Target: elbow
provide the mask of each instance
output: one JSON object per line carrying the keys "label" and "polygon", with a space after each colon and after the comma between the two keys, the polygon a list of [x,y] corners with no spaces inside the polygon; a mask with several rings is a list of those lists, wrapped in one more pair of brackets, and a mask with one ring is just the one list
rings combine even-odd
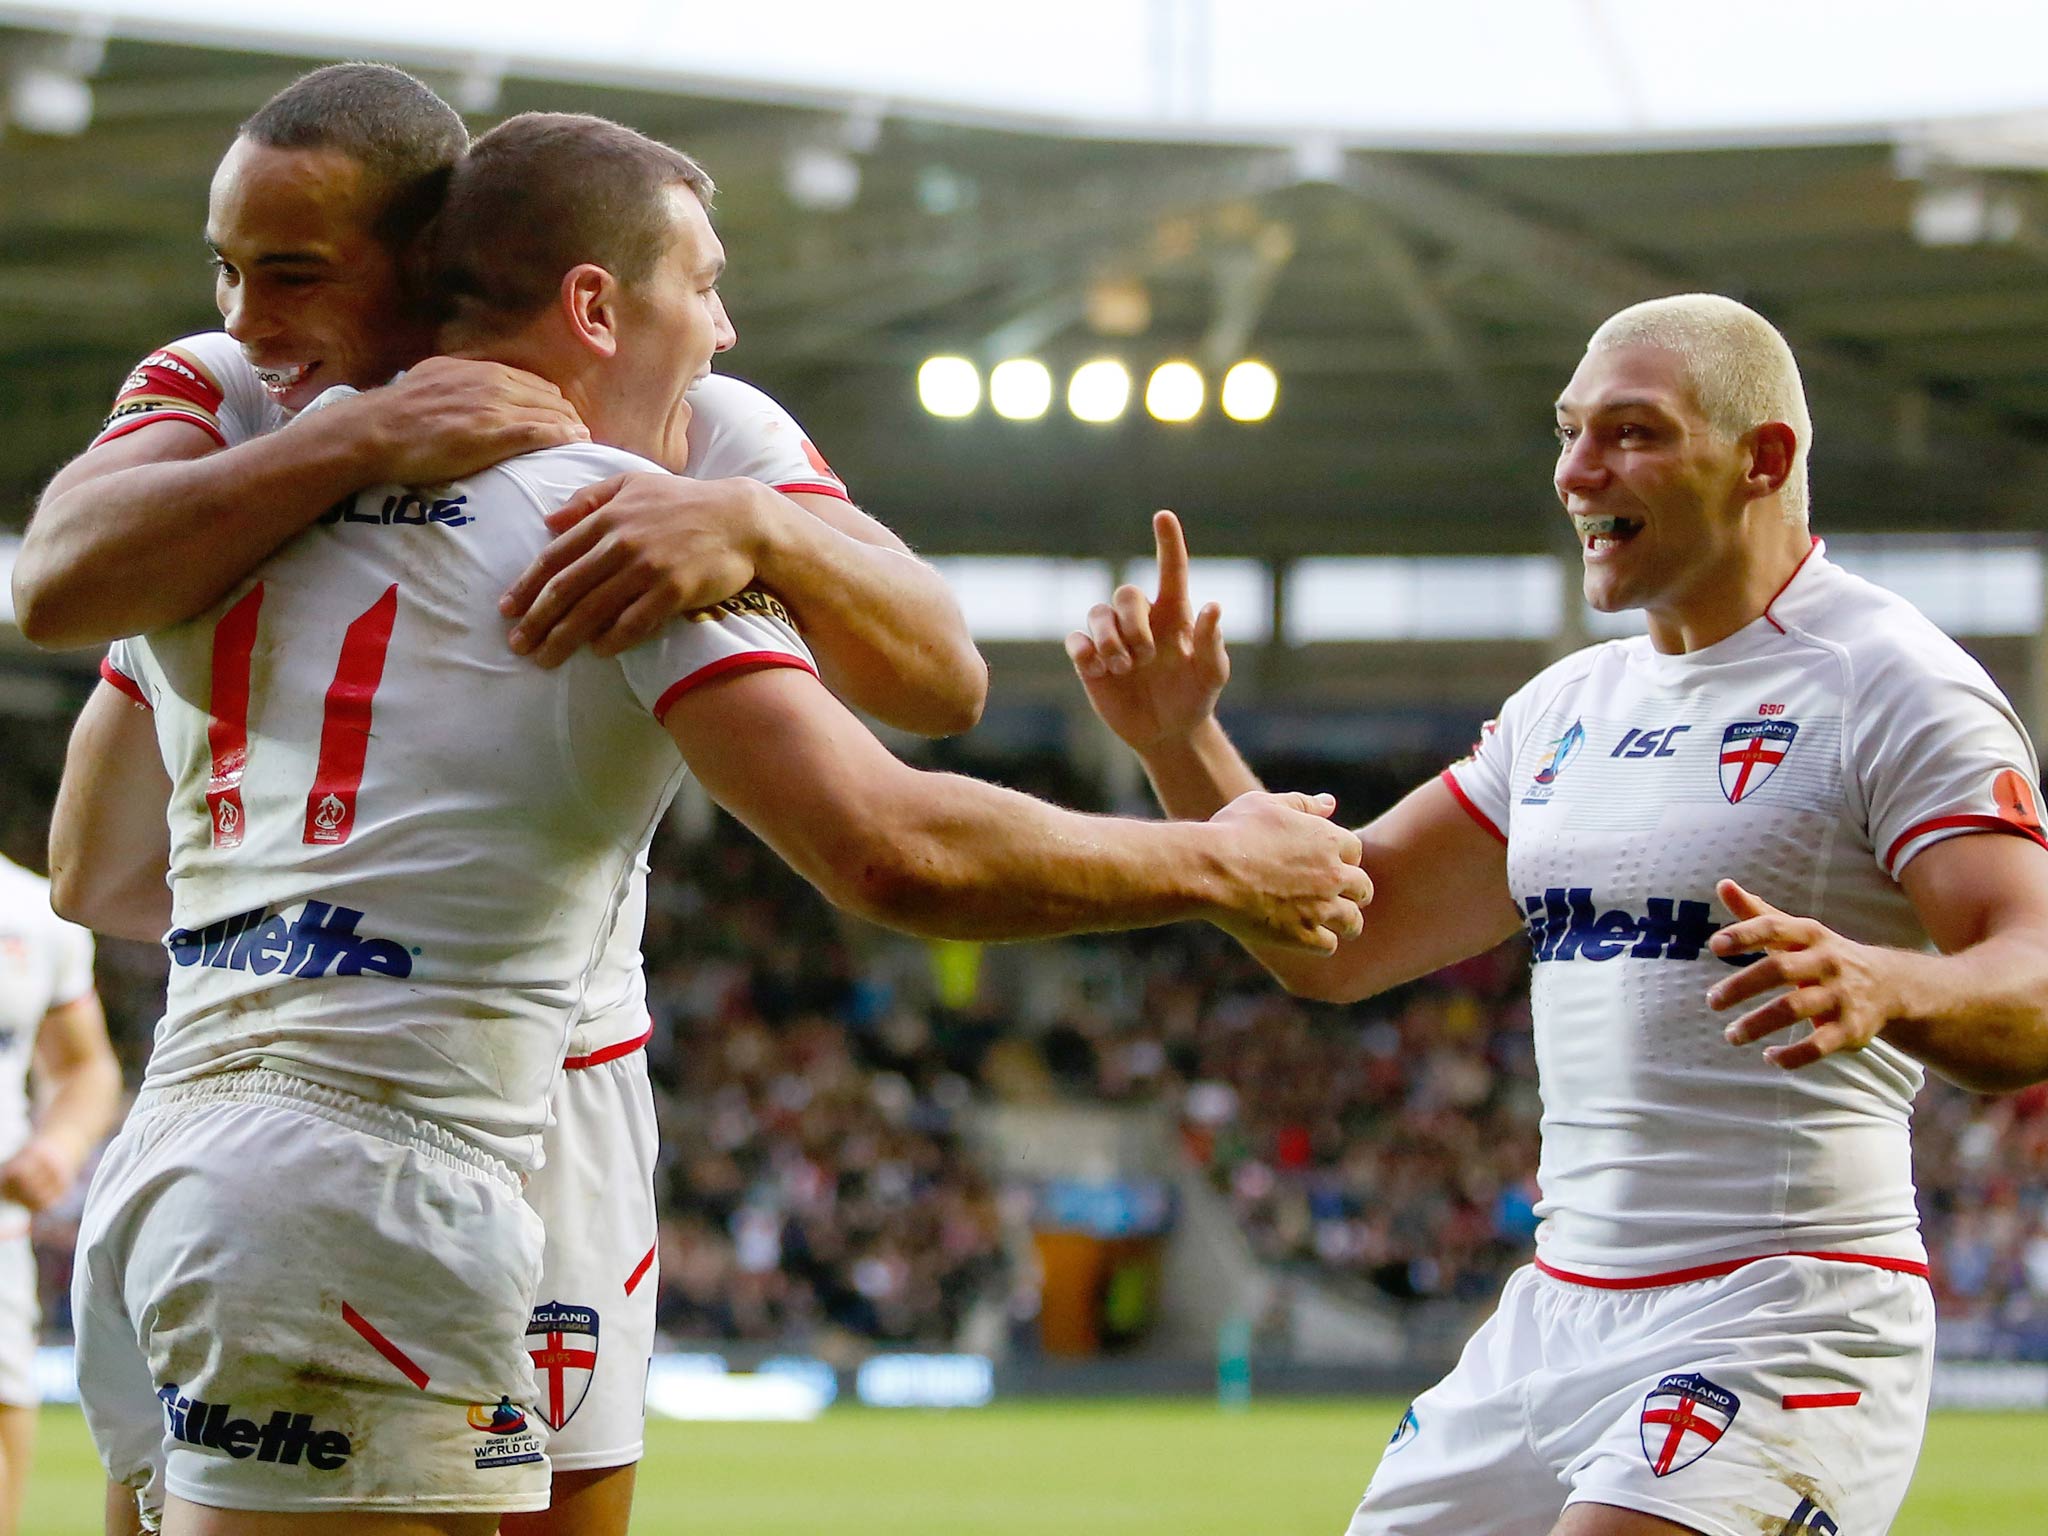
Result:
{"label": "elbow", "polygon": [[101,915],[91,883],[82,877],[75,863],[61,859],[52,852],[49,895],[52,910],[60,919],[91,929],[98,929],[101,925],[94,920]]}
{"label": "elbow", "polygon": [[1303,957],[1298,963],[1283,967],[1271,967],[1273,974],[1290,996],[1306,1001],[1337,1005],[1354,1003],[1369,995],[1371,990],[1344,973],[1334,958],[1313,960]]}
{"label": "elbow", "polygon": [[34,557],[31,546],[25,546],[18,554],[12,570],[10,583],[15,622],[24,638],[39,648],[55,650],[88,643],[90,637],[81,636],[67,626],[65,615],[68,607],[59,583]]}
{"label": "elbow", "polygon": [[956,936],[957,922],[954,882],[946,877],[944,851],[914,828],[888,827],[879,817],[846,828],[823,855],[820,888],[834,905],[856,917],[901,932],[929,938]]}
{"label": "elbow", "polygon": [[954,657],[946,687],[939,691],[934,700],[929,729],[923,733],[934,738],[963,734],[975,728],[983,717],[989,690],[989,673],[986,661],[972,644],[963,642],[962,653]]}

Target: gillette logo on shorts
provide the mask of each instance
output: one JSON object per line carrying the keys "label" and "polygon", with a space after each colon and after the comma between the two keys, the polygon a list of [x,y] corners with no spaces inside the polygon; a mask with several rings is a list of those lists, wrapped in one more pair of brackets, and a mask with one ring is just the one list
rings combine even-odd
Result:
{"label": "gillette logo on shorts", "polygon": [[259,908],[195,929],[175,929],[163,941],[177,966],[203,966],[266,975],[277,972],[300,978],[318,978],[332,972],[343,977],[367,974],[404,978],[412,973],[412,953],[391,939],[364,937],[356,931],[365,914],[360,910],[310,900],[291,918]]}
{"label": "gillette logo on shorts", "polygon": [[230,1405],[185,1397],[174,1382],[158,1389],[172,1438],[192,1446],[223,1452],[231,1457],[289,1466],[305,1465],[317,1471],[337,1471],[349,1460],[354,1448],[348,1435],[336,1429],[319,1429],[310,1414],[275,1410],[260,1427],[253,1419],[233,1417]]}

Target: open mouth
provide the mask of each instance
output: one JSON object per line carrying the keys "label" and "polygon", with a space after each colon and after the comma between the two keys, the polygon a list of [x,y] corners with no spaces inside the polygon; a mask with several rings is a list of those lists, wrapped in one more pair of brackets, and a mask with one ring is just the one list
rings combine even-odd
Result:
{"label": "open mouth", "polygon": [[1641,521],[1615,515],[1575,515],[1571,519],[1583,548],[1590,554],[1599,554],[1617,548],[1637,535],[1644,525]]}
{"label": "open mouth", "polygon": [[259,380],[274,397],[282,397],[298,386],[319,366],[318,361],[286,367],[256,367],[255,371]]}

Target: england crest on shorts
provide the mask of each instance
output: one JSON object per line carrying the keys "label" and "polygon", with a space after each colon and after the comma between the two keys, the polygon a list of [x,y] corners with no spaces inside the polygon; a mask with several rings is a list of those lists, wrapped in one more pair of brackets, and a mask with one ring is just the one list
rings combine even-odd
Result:
{"label": "england crest on shorts", "polygon": [[534,1409],[551,1430],[560,1431],[577,1412],[588,1393],[598,1358],[599,1316],[595,1309],[550,1301],[536,1306],[527,1329],[527,1344],[541,1396]]}
{"label": "england crest on shorts", "polygon": [[1780,720],[1745,720],[1725,727],[1719,757],[1720,784],[1729,803],[1738,804],[1761,788],[1787,756],[1799,729],[1797,723]]}
{"label": "england crest on shorts", "polygon": [[1737,1395],[1695,1372],[1666,1375],[1646,1398],[1641,1413],[1640,1434],[1643,1451],[1655,1475],[1660,1478],[1687,1467],[1711,1451],[1734,1421],[1740,1408]]}

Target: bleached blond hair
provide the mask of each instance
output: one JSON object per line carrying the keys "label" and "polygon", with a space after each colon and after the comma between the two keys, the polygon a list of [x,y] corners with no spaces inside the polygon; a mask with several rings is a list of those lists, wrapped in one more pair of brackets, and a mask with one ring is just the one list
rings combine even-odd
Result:
{"label": "bleached blond hair", "polygon": [[1713,428],[1737,440],[1765,422],[1781,422],[1791,427],[1797,439],[1792,466],[1780,494],[1789,519],[1803,525],[1808,517],[1808,463],[1813,429],[1799,368],[1789,345],[1775,327],[1749,307],[1722,295],[1691,293],[1650,300],[1625,308],[1601,324],[1587,344],[1588,353],[1630,346],[1656,347],[1677,354],[1701,412]]}

